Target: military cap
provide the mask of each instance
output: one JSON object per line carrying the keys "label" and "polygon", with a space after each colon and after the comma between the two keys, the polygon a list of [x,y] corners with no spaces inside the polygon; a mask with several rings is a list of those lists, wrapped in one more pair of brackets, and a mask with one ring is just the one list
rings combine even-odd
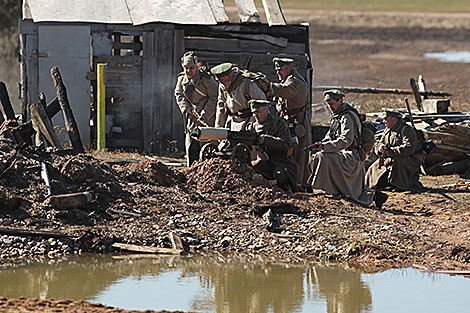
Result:
{"label": "military cap", "polygon": [[338,100],[344,97],[345,95],[344,93],[339,90],[335,89],[332,89],[324,91],[323,96],[324,94],[324,100],[326,101],[330,99],[337,100]]}
{"label": "military cap", "polygon": [[193,51],[188,51],[190,52],[186,52],[181,59],[181,64],[182,66],[193,65],[197,65],[198,61],[198,60],[197,56],[195,56]]}
{"label": "military cap", "polygon": [[383,108],[382,111],[385,115],[386,117],[389,116],[398,118],[402,118],[403,114],[400,111],[392,109],[387,108]]}
{"label": "military cap", "polygon": [[256,111],[260,108],[263,107],[268,106],[272,103],[270,101],[264,100],[257,100],[251,99],[253,100],[249,100],[248,105],[250,106],[251,112],[255,112]]}
{"label": "military cap", "polygon": [[231,63],[223,63],[216,66],[211,69],[211,73],[217,77],[218,78],[220,78],[227,75],[231,73],[233,66],[233,64]]}
{"label": "military cap", "polygon": [[275,70],[279,70],[282,66],[287,65],[292,65],[294,61],[293,59],[287,58],[282,58],[276,57],[271,61],[273,61],[275,68]]}

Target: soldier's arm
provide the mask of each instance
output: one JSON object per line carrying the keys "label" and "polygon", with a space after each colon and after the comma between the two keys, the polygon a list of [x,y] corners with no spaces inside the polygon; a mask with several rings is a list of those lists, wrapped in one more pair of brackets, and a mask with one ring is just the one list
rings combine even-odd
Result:
{"label": "soldier's arm", "polygon": [[182,82],[184,75],[179,75],[177,81],[174,93],[176,100],[177,105],[179,106],[180,110],[183,114],[189,109],[193,109],[191,104],[184,94],[183,88],[182,86]]}
{"label": "soldier's arm", "polygon": [[273,95],[276,96],[281,97],[285,99],[288,99],[296,96],[299,91],[299,81],[292,77],[290,77],[283,83],[271,83],[271,86],[273,91]]}
{"label": "soldier's arm", "polygon": [[253,99],[260,100],[267,100],[265,94],[258,85],[254,82],[250,82],[248,85],[249,90],[247,91],[250,99],[247,100]]}
{"label": "soldier's arm", "polygon": [[219,84],[218,91],[218,98],[216,108],[216,114],[215,127],[217,127],[221,128],[225,127],[227,117],[227,113],[226,102],[225,92],[222,88],[222,84]]}
{"label": "soldier's arm", "polygon": [[291,146],[290,137],[290,132],[288,128],[287,122],[281,119],[277,120],[278,125],[277,130],[277,134],[273,135],[260,135],[263,137],[262,142],[263,140],[263,145],[267,147],[271,151],[278,151],[281,153],[286,153]]}
{"label": "soldier's arm", "polygon": [[379,139],[375,142],[373,147],[375,154],[380,155],[382,150],[386,147],[385,138],[385,131],[383,131]]}
{"label": "soldier's arm", "polygon": [[405,127],[402,132],[403,135],[401,144],[397,146],[391,147],[387,150],[389,150],[389,155],[390,157],[399,156],[409,156],[413,154],[417,149],[419,144],[418,138],[416,134],[416,131],[411,127]]}
{"label": "soldier's arm", "polygon": [[344,149],[348,148],[353,142],[356,131],[354,124],[355,122],[352,116],[348,114],[344,114],[340,119],[340,134],[335,140],[322,141],[323,147],[323,151],[328,152],[337,152]]}
{"label": "soldier's arm", "polygon": [[216,110],[218,99],[218,84],[213,78],[208,76],[208,77],[203,79],[203,84],[206,90],[207,95],[208,99],[201,113],[202,116],[205,121],[209,121],[214,117]]}

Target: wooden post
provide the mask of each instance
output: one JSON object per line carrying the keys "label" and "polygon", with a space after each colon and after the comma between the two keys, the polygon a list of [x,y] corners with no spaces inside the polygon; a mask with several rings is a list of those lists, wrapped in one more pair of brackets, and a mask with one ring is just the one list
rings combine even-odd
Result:
{"label": "wooden post", "polygon": [[422,107],[421,105],[422,99],[419,92],[416,81],[414,78],[410,78],[410,84],[412,92],[414,96],[415,101],[419,110],[422,111]]}
{"label": "wooden post", "polygon": [[97,149],[101,150],[106,148],[106,140],[105,117],[105,64],[97,64]]}
{"label": "wooden post", "polygon": [[286,25],[286,22],[283,14],[278,0],[262,0],[262,3],[264,7],[266,16],[268,23],[269,26],[276,25],[282,25],[282,26]]}
{"label": "wooden post", "polygon": [[53,129],[52,124],[44,109],[41,104],[35,103],[30,106],[31,117],[34,129],[42,134],[50,144],[58,148],[59,149],[63,149],[61,144],[58,138]]}
{"label": "wooden post", "polygon": [[5,114],[7,118],[12,120],[16,119],[16,117],[12,107],[8,93],[6,86],[4,82],[0,82],[0,98]]}
{"label": "wooden post", "polygon": [[63,113],[65,125],[74,151],[78,153],[82,153],[84,151],[79,132],[76,122],[67,97],[66,88],[64,84],[60,73],[58,67],[54,66],[51,70],[51,73],[57,93],[57,97],[60,106]]}

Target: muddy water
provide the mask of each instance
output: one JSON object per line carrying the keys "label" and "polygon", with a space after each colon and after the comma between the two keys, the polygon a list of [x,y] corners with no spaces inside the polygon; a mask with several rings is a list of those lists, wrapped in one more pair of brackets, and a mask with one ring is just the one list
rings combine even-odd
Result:
{"label": "muddy water", "polygon": [[97,302],[128,309],[180,310],[198,312],[339,312],[381,312],[468,312],[470,305],[470,279],[445,275],[425,274],[412,270],[391,270],[380,273],[366,274],[351,268],[337,267],[333,265],[303,265],[261,260],[214,257],[167,257],[111,256],[77,256],[65,261],[30,265],[0,270],[0,296],[13,297],[31,297],[82,300]]}

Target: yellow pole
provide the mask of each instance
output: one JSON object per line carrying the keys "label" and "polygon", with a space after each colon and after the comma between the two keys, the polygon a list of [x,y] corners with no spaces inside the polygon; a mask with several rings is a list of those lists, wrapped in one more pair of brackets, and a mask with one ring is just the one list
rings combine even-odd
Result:
{"label": "yellow pole", "polygon": [[97,64],[97,149],[101,150],[106,148],[106,143],[105,122],[105,85],[104,80],[105,82],[105,64]]}

